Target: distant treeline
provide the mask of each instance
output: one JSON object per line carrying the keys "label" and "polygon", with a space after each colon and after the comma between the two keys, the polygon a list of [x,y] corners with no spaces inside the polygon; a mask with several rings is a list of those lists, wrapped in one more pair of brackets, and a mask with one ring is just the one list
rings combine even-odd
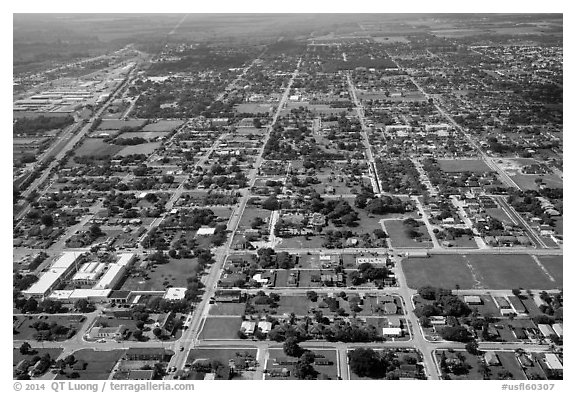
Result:
{"label": "distant treeline", "polygon": [[74,119],[72,116],[60,117],[53,117],[40,116],[32,118],[19,118],[13,126],[13,132],[18,133],[35,134],[40,132],[63,128],[74,123]]}

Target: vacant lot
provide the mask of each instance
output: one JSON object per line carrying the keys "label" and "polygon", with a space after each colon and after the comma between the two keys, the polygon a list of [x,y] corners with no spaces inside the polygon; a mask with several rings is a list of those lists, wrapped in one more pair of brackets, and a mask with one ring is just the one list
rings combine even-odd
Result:
{"label": "vacant lot", "polygon": [[510,289],[514,288],[537,289],[551,289],[559,286],[558,282],[552,282],[538,266],[530,256],[526,255],[436,255],[429,258],[410,258],[402,262],[402,267],[409,287],[416,288],[426,285],[448,288],[454,288],[457,284],[463,289]]}
{"label": "vacant lot", "polygon": [[200,334],[200,339],[238,339],[237,333],[240,329],[241,323],[241,317],[208,317],[205,321],[203,328]]}
{"label": "vacant lot", "polygon": [[[78,379],[83,380],[107,380],[115,365],[125,353],[125,350],[97,351],[90,349],[76,351],[73,355],[77,361],[83,361],[87,363],[85,370],[76,370],[80,375]],[[67,376],[58,374],[56,379],[67,379]]]}
{"label": "vacant lot", "polygon": [[442,171],[447,172],[466,172],[483,173],[491,171],[490,167],[482,160],[465,160],[461,159],[459,160],[438,160],[438,163]]}
{"label": "vacant lot", "polygon": [[385,230],[390,237],[392,247],[403,248],[428,248],[433,247],[426,227],[422,224],[416,229],[424,235],[419,240],[411,239],[406,233],[407,226],[405,226],[401,220],[386,220],[381,222],[383,222],[385,226]]}
{"label": "vacant lot", "polygon": [[286,248],[323,248],[324,240],[323,236],[295,236],[288,238],[281,238],[281,242],[275,247],[279,249]]}
{"label": "vacant lot", "polygon": [[84,142],[79,148],[75,150],[75,156],[81,157],[84,156],[92,156],[101,157],[108,156],[112,157],[124,148],[123,146],[119,146],[111,144],[105,142],[101,139],[91,138],[86,138]]}
{"label": "vacant lot", "polygon": [[168,264],[159,264],[152,267],[148,272],[148,279],[141,277],[129,277],[121,288],[124,290],[165,290],[168,286],[177,287],[187,287],[187,278],[193,275],[197,267],[197,261],[194,259],[172,259]]}

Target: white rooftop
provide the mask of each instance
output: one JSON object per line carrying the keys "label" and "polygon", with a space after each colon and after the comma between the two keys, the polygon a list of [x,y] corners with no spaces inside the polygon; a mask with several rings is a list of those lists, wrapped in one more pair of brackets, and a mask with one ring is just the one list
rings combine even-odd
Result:
{"label": "white rooftop", "polygon": [[168,288],[163,298],[169,300],[180,300],[184,299],[186,290],[186,288],[179,287],[177,288]]}

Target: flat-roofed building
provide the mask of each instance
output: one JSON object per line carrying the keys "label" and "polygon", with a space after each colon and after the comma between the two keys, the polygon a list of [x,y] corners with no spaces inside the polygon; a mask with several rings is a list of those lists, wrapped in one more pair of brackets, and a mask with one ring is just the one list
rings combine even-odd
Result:
{"label": "flat-roofed building", "polygon": [[555,333],[551,326],[546,324],[538,324],[537,326],[541,333],[544,337],[549,337],[553,335],[555,335]]}
{"label": "flat-roofed building", "polygon": [[562,363],[556,354],[550,353],[546,353],[544,359],[545,362],[548,367],[552,370],[563,370],[563,365]]}
{"label": "flat-roofed building", "polygon": [[552,328],[556,334],[560,339],[563,339],[563,324],[561,323],[554,323],[552,326]]}
{"label": "flat-roofed building", "polygon": [[108,269],[94,287],[94,289],[114,289],[118,283],[123,277],[126,270],[125,266],[116,263],[114,264],[110,264]]}
{"label": "flat-roofed building", "polygon": [[29,289],[22,291],[23,295],[29,297],[42,298],[47,296],[61,283],[65,280],[77,269],[76,262],[83,254],[82,252],[64,252],[50,267],[48,271],[41,276],[38,281],[33,284]]}
{"label": "flat-roofed building", "polygon": [[168,288],[166,292],[163,297],[164,299],[169,300],[174,300],[172,301],[180,300],[184,299],[187,288]]}

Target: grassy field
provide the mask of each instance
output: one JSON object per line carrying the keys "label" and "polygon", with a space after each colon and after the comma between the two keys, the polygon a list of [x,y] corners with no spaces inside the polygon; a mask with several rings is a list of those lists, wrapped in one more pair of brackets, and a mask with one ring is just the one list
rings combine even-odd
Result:
{"label": "grassy field", "polygon": [[51,359],[57,359],[64,350],[60,348],[39,348],[35,349],[35,353],[26,355],[20,354],[19,347],[13,349],[13,367],[17,366],[19,362],[25,359],[32,360],[36,355],[41,357],[45,355],[45,354],[49,354]]}
{"label": "grassy field", "polygon": [[162,290],[166,289],[165,282],[174,287],[187,287],[187,278],[193,275],[197,266],[197,261],[194,259],[172,259],[168,264],[159,264],[152,268],[148,273],[149,280],[146,280],[142,277],[129,277],[121,288],[124,290]]}
{"label": "grassy field", "polygon": [[220,303],[211,305],[210,304],[209,315],[225,315],[238,316],[243,315],[246,307],[245,304],[235,303]]}
{"label": "grassy field", "polygon": [[426,285],[448,288],[454,288],[457,283],[462,288],[472,288],[474,284],[472,275],[467,267],[463,262],[463,258],[459,255],[436,255],[428,258],[408,258],[402,262],[402,268],[406,278],[408,286],[415,289]]}
{"label": "grassy field", "polygon": [[[314,354],[325,356],[324,357],[333,363],[329,365],[313,365],[314,369],[318,372],[318,376],[324,374],[329,379],[334,380],[338,378],[337,355],[337,351],[333,350],[329,350],[313,349]],[[265,369],[270,370],[274,368],[282,368],[287,367],[290,371],[290,376],[286,379],[295,380],[294,371],[294,366],[288,365],[275,365],[273,361],[277,358],[284,358],[298,360],[294,357],[287,356],[282,349],[277,349],[269,349],[269,356]],[[285,378],[274,378],[267,374],[266,379],[269,380],[274,380],[283,379]]]}
{"label": "grassy field", "polygon": [[408,237],[405,232],[406,227],[401,220],[384,220],[385,230],[389,234],[392,247],[405,248],[428,248],[432,247],[429,234],[425,226],[421,225],[417,230],[425,235],[421,237],[421,241],[414,240]]}
{"label": "grassy field", "polygon": [[241,319],[238,317],[208,317],[205,321],[203,328],[200,334],[200,339],[238,339],[237,333],[240,329],[241,323]]}
{"label": "grassy field", "polygon": [[323,236],[310,236],[307,238],[304,236],[294,236],[296,237],[285,238],[281,238],[281,242],[275,247],[279,249],[286,248],[320,248],[324,245],[324,240]]}
{"label": "grassy field", "polygon": [[457,284],[462,289],[510,289],[514,288],[537,289],[551,289],[559,286],[558,282],[552,282],[529,256],[525,255],[436,255],[429,258],[410,258],[402,262],[402,267],[409,287],[416,288],[427,285],[453,289]]}
{"label": "grassy field", "polygon": [[311,302],[306,296],[281,296],[278,309],[277,308],[278,314],[289,313],[293,312],[297,315],[304,315],[308,314],[309,306],[316,304]]}
{"label": "grassy field", "polygon": [[148,132],[135,132],[125,133],[119,136],[118,139],[127,139],[139,137],[149,140],[160,137],[164,137],[169,133],[167,132],[154,132],[150,131]]}
{"label": "grassy field", "polygon": [[160,142],[153,142],[147,143],[137,145],[127,146],[118,146],[123,148],[117,154],[121,156],[126,156],[134,154],[141,154],[150,155],[160,146]]}
{"label": "grassy field", "polygon": [[[228,368],[229,360],[235,359],[237,353],[244,355],[250,355],[255,359],[257,355],[257,350],[252,348],[231,348],[217,349],[192,349],[189,353],[186,363],[191,365],[195,359],[207,359],[219,361],[227,370]],[[236,376],[232,379],[238,380],[247,379],[247,380],[251,379],[253,372],[244,372],[241,374]],[[223,373],[227,375],[227,371]],[[246,376],[242,375],[246,373]]]}
{"label": "grassy field", "polygon": [[124,127],[141,127],[145,122],[145,120],[133,119],[128,120],[102,120],[101,124],[97,128],[97,130],[118,130]]}
{"label": "grassy field", "polygon": [[442,171],[447,172],[467,172],[482,173],[491,171],[490,167],[482,160],[471,160],[467,159],[465,160],[438,160],[438,163]]}
{"label": "grassy field", "polygon": [[147,124],[141,131],[148,132],[168,132],[173,130],[182,125],[184,121],[176,120],[160,120],[155,123]]}
{"label": "grassy field", "polygon": [[[49,323],[55,322],[59,325],[75,329],[77,332],[84,322],[78,322],[74,316],[64,316],[52,315],[50,316],[44,316],[40,317],[36,316],[18,316],[16,321],[14,323],[14,327],[18,334],[13,334],[13,340],[29,340],[33,339],[33,335],[38,332],[32,327],[32,324],[38,321]],[[59,341],[68,339],[66,337],[62,337]],[[82,317],[80,314],[78,317]]]}
{"label": "grassy field", "polygon": [[563,279],[563,256],[538,256],[539,261],[541,262],[548,271],[556,280],[558,286],[562,289]]}
{"label": "grassy field", "polygon": [[504,210],[498,207],[499,208],[490,208],[486,209],[486,213],[490,216],[506,224],[512,225],[513,223],[509,216],[506,214]]}
{"label": "grassy field", "polygon": [[466,259],[471,262],[474,270],[481,277],[481,281],[485,288],[496,289],[522,288],[531,289],[549,289],[554,288],[558,285],[551,281],[538,266],[530,256],[526,255],[492,255],[488,256],[478,255],[467,255]]}
{"label": "grassy field", "polygon": [[[90,349],[84,349],[75,352],[73,355],[77,361],[85,361],[87,365],[85,370],[79,370],[78,372],[80,375],[78,379],[83,380],[106,380],[109,376],[116,364],[124,354],[126,350],[97,351]],[[55,379],[67,379],[66,375],[57,375]]]}
{"label": "grassy field", "polygon": [[269,113],[271,108],[273,108],[277,105],[274,103],[243,103],[238,105],[234,108],[237,113]]}
{"label": "grassy field", "polygon": [[75,156],[81,157],[82,156],[98,156],[102,157],[107,156],[114,156],[125,147],[106,143],[101,139],[91,138],[86,138],[85,140],[79,148],[75,150]]}
{"label": "grassy field", "polygon": [[557,176],[552,174],[542,175],[537,175],[519,174],[520,173],[510,176],[515,183],[524,190],[536,190],[540,187],[533,181],[538,178],[542,178],[549,188],[563,188],[563,181]]}

